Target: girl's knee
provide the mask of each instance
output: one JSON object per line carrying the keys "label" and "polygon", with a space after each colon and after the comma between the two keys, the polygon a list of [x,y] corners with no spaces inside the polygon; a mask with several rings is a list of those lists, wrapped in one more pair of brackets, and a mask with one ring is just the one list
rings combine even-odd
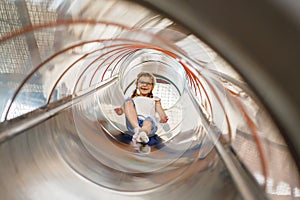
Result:
{"label": "girl's knee", "polygon": [[134,103],[132,99],[127,99],[125,102],[125,106],[130,106],[134,107]]}
{"label": "girl's knee", "polygon": [[150,127],[152,127],[152,122],[147,120],[144,120],[143,125]]}

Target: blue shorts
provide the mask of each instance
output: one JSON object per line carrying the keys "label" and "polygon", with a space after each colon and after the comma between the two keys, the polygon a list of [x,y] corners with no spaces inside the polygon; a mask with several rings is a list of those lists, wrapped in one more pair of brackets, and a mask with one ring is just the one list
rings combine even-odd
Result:
{"label": "blue shorts", "polygon": [[[143,117],[138,116],[138,123],[141,128],[144,122],[145,121],[149,121],[151,123],[152,127],[149,134],[147,135],[150,137],[154,135],[157,130],[157,128],[156,124],[152,118],[148,116],[148,117],[143,118]],[[126,116],[126,124],[127,128],[130,132],[134,134],[134,129],[127,118]],[[132,98],[127,98],[125,101],[125,102],[130,101],[132,101],[134,106],[135,106],[134,102]]]}

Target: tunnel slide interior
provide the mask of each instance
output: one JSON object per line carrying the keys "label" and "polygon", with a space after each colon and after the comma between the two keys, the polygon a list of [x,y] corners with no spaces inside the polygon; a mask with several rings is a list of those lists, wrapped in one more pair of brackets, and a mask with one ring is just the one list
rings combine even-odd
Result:
{"label": "tunnel slide interior", "polygon": [[[0,189],[1,199],[215,199],[300,199],[299,159],[300,151],[299,127],[298,81],[294,67],[300,64],[299,59],[295,54],[299,48],[299,28],[296,13],[297,7],[288,2],[284,5],[262,1],[254,1],[243,4],[235,2],[235,7],[216,1],[155,1],[89,1],[67,0],[39,1],[26,0],[22,1],[4,1],[0,2],[1,16],[0,47],[1,51],[0,80],[1,88],[0,115]],[[140,71],[148,71],[154,74],[157,80],[154,93],[161,98],[163,106],[170,119],[167,123],[158,123],[158,132],[148,145],[132,146],[123,115],[119,116],[114,111],[135,88],[134,78]],[[261,54],[273,47],[273,40],[282,45],[281,37],[285,39],[284,44],[290,51],[289,55],[277,49],[261,58]],[[266,25],[275,17],[277,24],[271,28]],[[252,6],[258,8],[255,14],[246,10]],[[248,34],[241,34],[250,27],[257,27]],[[289,59],[288,62],[278,62],[279,54],[281,59]],[[273,31],[273,35],[266,38],[266,34]],[[253,23],[258,15],[262,19]],[[281,81],[288,76],[289,82]]]}

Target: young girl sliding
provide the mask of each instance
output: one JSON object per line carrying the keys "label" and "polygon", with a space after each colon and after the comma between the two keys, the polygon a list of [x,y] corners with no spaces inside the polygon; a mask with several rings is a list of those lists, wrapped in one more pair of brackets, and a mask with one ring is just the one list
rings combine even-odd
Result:
{"label": "young girl sliding", "polygon": [[136,83],[136,88],[133,92],[130,98],[126,99],[123,107],[117,108],[116,107],[115,112],[119,115],[123,114],[125,111],[126,125],[129,131],[133,133],[133,137],[132,140],[135,145],[136,142],[145,143],[149,143],[149,136],[153,136],[157,130],[156,122],[155,121],[156,117],[156,113],[158,114],[160,119],[159,122],[161,123],[165,123],[168,121],[168,117],[164,111],[162,107],[161,102],[159,97],[155,97],[152,92],[154,88],[156,81],[155,77],[151,73],[147,72],[142,72],[137,75],[135,85]]}

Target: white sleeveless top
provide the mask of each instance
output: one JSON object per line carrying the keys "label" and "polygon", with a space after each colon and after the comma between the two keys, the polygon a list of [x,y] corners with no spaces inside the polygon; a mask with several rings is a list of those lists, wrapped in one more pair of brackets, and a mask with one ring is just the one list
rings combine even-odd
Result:
{"label": "white sleeveless top", "polygon": [[135,104],[137,115],[143,118],[147,117],[151,117],[154,121],[156,119],[155,116],[156,111],[155,110],[155,101],[161,100],[159,99],[161,98],[155,96],[152,98],[141,96],[136,96],[138,97],[134,97],[133,100]]}

